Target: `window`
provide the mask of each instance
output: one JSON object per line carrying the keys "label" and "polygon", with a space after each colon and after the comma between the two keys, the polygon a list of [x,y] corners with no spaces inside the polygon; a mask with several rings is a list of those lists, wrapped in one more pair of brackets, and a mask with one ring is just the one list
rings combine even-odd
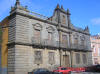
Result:
{"label": "window", "polygon": [[98,58],[94,58],[94,64],[100,64],[98,62]]}
{"label": "window", "polygon": [[61,68],[61,70],[67,70],[67,68]]}
{"label": "window", "polygon": [[74,45],[78,45],[78,38],[74,38]]}
{"label": "window", "polygon": [[48,44],[51,45],[53,44],[52,37],[52,33],[50,32],[48,32]]}
{"label": "window", "polygon": [[34,38],[36,42],[40,43],[40,30],[35,30],[34,33],[34,37],[36,38]]}
{"label": "window", "polygon": [[84,36],[80,36],[81,44],[83,47],[85,44],[85,37]]}
{"label": "window", "polygon": [[34,24],[33,25],[33,32],[34,30],[33,41],[36,43],[40,43],[41,35],[42,25],[41,25],[38,23]]}
{"label": "window", "polygon": [[81,40],[81,45],[84,46],[84,40]]}
{"label": "window", "polygon": [[66,24],[66,19],[64,15],[63,14],[62,23],[62,24]]}
{"label": "window", "polygon": [[76,32],[74,36],[73,35],[74,39],[74,45],[78,46],[76,45],[78,45],[78,40],[79,36]]}
{"label": "window", "polygon": [[76,53],[76,64],[79,64],[80,62],[80,54],[78,53]]}
{"label": "window", "polygon": [[40,51],[35,51],[34,54],[35,54],[34,57],[35,59],[34,60],[35,64],[41,64],[42,62],[42,52]]}
{"label": "window", "polygon": [[83,63],[86,64],[87,62],[86,54],[83,54]]}
{"label": "window", "polygon": [[96,49],[97,48],[93,47],[93,52],[96,53]]}
{"label": "window", "polygon": [[68,43],[67,39],[67,35],[62,35],[62,44],[65,48],[66,47]]}
{"label": "window", "polygon": [[100,48],[98,48],[98,56],[100,56]]}
{"label": "window", "polygon": [[49,60],[48,59],[49,64],[54,64],[55,62],[55,57],[54,59],[55,53],[53,52],[49,52],[48,58]]}
{"label": "window", "polygon": [[51,41],[52,39],[52,33],[50,32],[48,32],[48,40]]}

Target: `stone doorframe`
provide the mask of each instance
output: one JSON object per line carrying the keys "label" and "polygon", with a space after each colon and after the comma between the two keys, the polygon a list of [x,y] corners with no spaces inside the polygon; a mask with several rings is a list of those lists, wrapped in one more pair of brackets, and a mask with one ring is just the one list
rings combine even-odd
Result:
{"label": "stone doorframe", "polygon": [[[62,51],[61,64],[62,67],[67,67],[71,67],[71,61],[70,58],[71,60],[70,52],[68,51]],[[68,60],[68,61],[67,62],[67,60]],[[65,66],[65,65],[66,65],[67,66]]]}

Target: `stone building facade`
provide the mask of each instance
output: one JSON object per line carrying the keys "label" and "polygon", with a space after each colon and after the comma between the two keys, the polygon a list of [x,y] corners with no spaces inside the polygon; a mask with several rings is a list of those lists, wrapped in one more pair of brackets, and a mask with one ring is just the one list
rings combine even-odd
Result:
{"label": "stone building facade", "polygon": [[100,64],[100,35],[93,35],[95,36],[91,36],[91,43],[92,55],[93,64],[95,65],[96,64]]}
{"label": "stone building facade", "polygon": [[92,64],[92,54],[90,44],[90,35],[88,27],[87,27],[84,29],[78,28],[74,26],[71,22],[70,17],[71,14],[70,14],[69,10],[65,11],[63,7],[58,5],[57,6],[55,9],[52,17],[48,18],[39,14],[32,12],[31,12],[25,7],[21,6],[19,0],[16,0],[15,6],[11,8],[11,11],[9,16],[8,17],[9,21],[8,36],[8,45],[7,43],[8,49],[8,60],[7,73],[10,74],[26,74],[29,72],[33,71],[34,69],[41,68],[46,68],[50,70],[60,66],[69,67],[80,67],[87,66]]}

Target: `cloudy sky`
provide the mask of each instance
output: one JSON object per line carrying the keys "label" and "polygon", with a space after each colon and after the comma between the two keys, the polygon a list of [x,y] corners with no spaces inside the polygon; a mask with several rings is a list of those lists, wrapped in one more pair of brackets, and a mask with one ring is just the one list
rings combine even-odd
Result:
{"label": "cloudy sky", "polygon": [[[21,4],[24,6],[26,6],[27,5],[29,10],[31,10],[31,11],[39,13],[49,17],[50,16],[52,16],[54,9],[59,2],[60,5],[64,5],[63,6],[66,11],[68,7],[69,8],[71,15],[71,20],[74,25],[78,27],[80,27],[84,29],[87,26],[89,26],[90,31],[91,35],[94,35],[100,33],[100,0],[20,0]],[[2,21],[5,17],[9,15],[10,10],[11,6],[14,6],[16,0],[0,0],[0,21]]]}

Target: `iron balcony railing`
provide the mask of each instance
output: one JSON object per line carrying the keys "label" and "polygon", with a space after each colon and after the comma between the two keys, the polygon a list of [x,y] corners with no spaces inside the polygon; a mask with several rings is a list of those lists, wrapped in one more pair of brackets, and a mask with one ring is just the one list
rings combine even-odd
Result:
{"label": "iron balcony railing", "polygon": [[45,20],[49,19],[48,18],[48,17],[34,12],[29,11],[31,12],[29,14],[34,17],[39,18]]}
{"label": "iron balcony railing", "polygon": [[55,47],[59,47],[59,43],[60,42],[51,40],[45,39],[47,40],[44,40],[46,46],[50,46],[53,47],[51,46]]}
{"label": "iron balcony railing", "polygon": [[41,39],[33,37],[32,38],[32,44],[39,45],[48,46],[55,47],[59,47],[59,43],[60,42],[56,41],[51,40],[51,41],[47,39],[44,39],[44,40],[40,38]]}
{"label": "iron balcony railing", "polygon": [[71,47],[67,44],[69,43],[64,43],[60,42],[60,47],[65,48],[69,48]]}
{"label": "iron balcony railing", "polygon": [[88,46],[84,45],[76,44],[71,44],[70,47],[71,49],[80,50],[88,50]]}
{"label": "iron balcony railing", "polygon": [[58,47],[63,48],[65,48],[77,50],[88,50],[88,46],[84,45],[76,44],[72,44],[68,45],[68,43],[59,43],[59,41],[57,41],[51,40],[51,41],[47,39],[44,40],[40,38],[41,39],[33,37],[32,38],[32,44],[36,45],[40,45],[47,46],[60,48]]}

